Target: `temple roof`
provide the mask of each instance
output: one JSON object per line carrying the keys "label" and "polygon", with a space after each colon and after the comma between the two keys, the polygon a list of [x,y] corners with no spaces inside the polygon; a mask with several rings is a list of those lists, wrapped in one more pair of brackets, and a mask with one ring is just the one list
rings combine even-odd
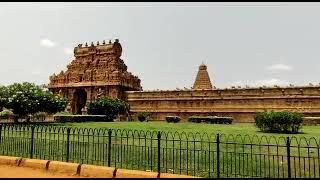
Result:
{"label": "temple roof", "polygon": [[206,65],[202,63],[199,67],[199,68],[193,87],[193,89],[212,89],[212,86],[209,75],[207,71],[207,67]]}
{"label": "temple roof", "polygon": [[125,87],[134,90],[143,90],[140,84],[140,80],[138,77],[127,71],[127,67],[122,59],[120,58],[122,50],[121,44],[117,38],[114,43],[110,41],[107,45],[104,40],[101,45],[98,41],[95,46],[92,42],[90,47],[87,43],[84,47],[80,44],[74,48],[74,58],[67,66],[67,71],[61,71],[58,75],[54,74],[48,78],[50,81],[48,85],[49,88],[74,87],[97,86],[116,86],[114,85]]}

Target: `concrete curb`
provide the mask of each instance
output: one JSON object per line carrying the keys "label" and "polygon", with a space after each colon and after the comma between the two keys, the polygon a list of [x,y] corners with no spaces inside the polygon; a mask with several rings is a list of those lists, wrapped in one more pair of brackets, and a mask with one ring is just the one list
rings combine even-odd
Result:
{"label": "concrete curb", "polygon": [[17,166],[19,165],[22,159],[21,157],[17,157],[5,156],[0,156],[0,164],[6,165]]}
{"label": "concrete curb", "polygon": [[45,170],[47,169],[50,162],[51,161],[46,160],[32,159],[27,159],[23,158],[20,163],[19,166],[23,167],[27,167],[39,169],[43,169]]}
{"label": "concrete curb", "polygon": [[158,178],[201,178],[199,177],[192,176],[182,175],[176,174],[164,173],[160,173],[160,177]]}
{"label": "concrete curb", "polygon": [[48,171],[54,172],[65,173],[73,175],[79,174],[80,172],[81,165],[76,163],[71,163],[56,161],[50,161],[48,168]]}
{"label": "concrete curb", "polygon": [[117,168],[111,167],[97,166],[93,165],[89,165],[83,164],[82,166],[81,164],[80,176],[88,177],[101,178],[112,178],[114,177],[115,169]]}
{"label": "concrete curb", "polygon": [[142,171],[138,170],[118,169],[114,167],[109,167],[92,165],[73,163],[54,161],[35,159],[31,159],[18,157],[4,156],[0,156],[0,165],[7,165],[21,167],[26,167],[36,169],[46,170],[51,172],[64,173],[71,175],[79,175],[83,177],[102,178],[201,178],[197,177],[184,175],[165,173],[151,172]]}
{"label": "concrete curb", "polygon": [[158,177],[158,173],[156,172],[148,172],[136,170],[119,169],[117,169],[116,172],[115,178],[156,178]]}

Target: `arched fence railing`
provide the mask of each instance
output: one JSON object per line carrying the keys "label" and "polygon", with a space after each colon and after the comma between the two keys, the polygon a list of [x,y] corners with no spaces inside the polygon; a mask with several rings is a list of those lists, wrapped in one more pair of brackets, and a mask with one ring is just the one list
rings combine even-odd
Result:
{"label": "arched fence railing", "polygon": [[227,178],[259,177],[276,178],[320,178],[320,169],[319,138],[300,138],[293,136],[287,137],[240,135],[212,133],[195,133],[160,131],[145,131],[117,129],[100,129],[38,125],[0,125],[0,154],[2,155],[51,160],[108,166],[120,168],[189,175],[202,177]]}

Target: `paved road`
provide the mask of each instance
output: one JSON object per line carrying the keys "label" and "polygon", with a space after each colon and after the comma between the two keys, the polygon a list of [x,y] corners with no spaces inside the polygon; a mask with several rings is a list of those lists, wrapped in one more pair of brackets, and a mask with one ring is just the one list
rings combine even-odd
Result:
{"label": "paved road", "polygon": [[24,167],[16,167],[12,166],[0,165],[0,178],[79,178],[79,176],[73,176],[68,174],[56,173],[54,174],[44,170],[39,169],[35,169]]}

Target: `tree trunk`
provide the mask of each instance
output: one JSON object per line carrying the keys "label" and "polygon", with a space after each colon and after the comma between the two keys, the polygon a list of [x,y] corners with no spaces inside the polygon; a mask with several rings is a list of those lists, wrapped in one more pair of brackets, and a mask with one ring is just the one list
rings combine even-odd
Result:
{"label": "tree trunk", "polygon": [[13,117],[14,123],[18,123],[18,121],[19,117],[17,116],[15,116]]}
{"label": "tree trunk", "polygon": [[26,117],[26,122],[29,123],[30,121],[30,116],[28,114]]}

